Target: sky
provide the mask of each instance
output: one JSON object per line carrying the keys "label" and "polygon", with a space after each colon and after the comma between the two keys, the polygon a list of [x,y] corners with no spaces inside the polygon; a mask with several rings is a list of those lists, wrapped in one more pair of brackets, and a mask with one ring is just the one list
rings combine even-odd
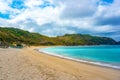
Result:
{"label": "sky", "polygon": [[37,32],[44,35],[51,36],[58,36],[66,34],[76,34],[74,33],[81,34],[89,34],[97,36],[101,36],[110,37],[118,41],[120,40],[120,0],[0,0],[0,26],[3,27],[13,27],[22,29],[27,30],[31,32]]}

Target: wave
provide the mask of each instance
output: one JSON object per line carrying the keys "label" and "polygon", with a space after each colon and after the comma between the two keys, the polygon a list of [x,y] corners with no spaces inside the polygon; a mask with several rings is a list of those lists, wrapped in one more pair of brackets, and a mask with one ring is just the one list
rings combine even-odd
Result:
{"label": "wave", "polygon": [[99,66],[111,68],[120,70],[120,66],[118,66],[111,64],[104,63],[98,62],[89,61],[80,59],[76,59],[71,57],[66,56],[68,57],[61,55],[60,55],[53,53],[45,51],[41,49],[37,50],[37,51],[50,55],[62,58],[70,60],[84,63],[91,64]]}

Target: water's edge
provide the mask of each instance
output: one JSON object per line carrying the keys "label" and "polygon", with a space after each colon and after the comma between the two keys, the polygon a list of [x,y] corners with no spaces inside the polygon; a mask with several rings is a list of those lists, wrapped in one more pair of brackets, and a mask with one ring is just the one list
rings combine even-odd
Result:
{"label": "water's edge", "polygon": [[77,59],[73,58],[60,55],[48,52],[41,49],[34,49],[37,50],[39,52],[49,55],[61,58],[70,60],[78,62],[80,62],[93,65],[104,67],[115,69],[120,70],[120,66],[113,65],[99,62],[87,61],[88,60]]}

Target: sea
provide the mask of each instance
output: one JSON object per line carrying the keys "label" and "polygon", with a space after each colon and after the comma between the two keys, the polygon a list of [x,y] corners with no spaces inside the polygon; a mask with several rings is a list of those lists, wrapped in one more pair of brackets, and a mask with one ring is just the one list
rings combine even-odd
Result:
{"label": "sea", "polygon": [[60,46],[50,47],[39,49],[39,51],[50,55],[57,56],[59,57],[68,59],[80,62],[92,64],[100,66],[102,66],[116,69],[120,69],[120,45],[99,45],[95,46]]}

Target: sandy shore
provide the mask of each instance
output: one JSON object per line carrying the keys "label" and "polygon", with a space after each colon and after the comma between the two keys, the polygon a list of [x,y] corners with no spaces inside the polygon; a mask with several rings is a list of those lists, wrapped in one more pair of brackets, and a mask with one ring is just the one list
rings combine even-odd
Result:
{"label": "sandy shore", "polygon": [[111,69],[109,68],[101,67],[93,65],[86,64],[69,60],[65,59],[57,58],[59,57],[52,56],[42,53],[33,50],[39,47],[29,47],[31,48],[17,49],[10,48],[6,49],[1,49],[0,47],[0,80],[120,80],[120,71],[118,70]]}

